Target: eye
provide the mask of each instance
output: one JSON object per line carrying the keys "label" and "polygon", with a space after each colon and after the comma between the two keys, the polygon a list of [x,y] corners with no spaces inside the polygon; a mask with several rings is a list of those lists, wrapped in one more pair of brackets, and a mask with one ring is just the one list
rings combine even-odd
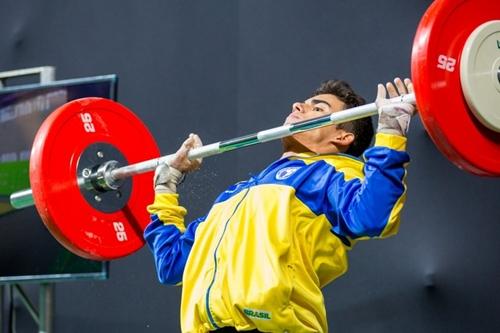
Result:
{"label": "eye", "polygon": [[313,111],[319,112],[323,112],[324,110],[321,108],[317,106],[314,106],[313,109]]}

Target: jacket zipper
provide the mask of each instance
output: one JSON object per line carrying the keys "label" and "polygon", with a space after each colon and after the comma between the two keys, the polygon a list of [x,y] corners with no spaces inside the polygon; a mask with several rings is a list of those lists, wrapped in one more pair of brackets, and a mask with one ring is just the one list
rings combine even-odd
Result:
{"label": "jacket zipper", "polygon": [[224,229],[219,239],[213,255],[214,263],[214,271],[212,280],[207,290],[205,302],[206,302],[206,309],[208,317],[210,322],[214,328],[218,329],[220,328],[216,323],[211,313],[210,306],[210,292],[215,280],[217,272],[217,252],[227,229],[228,224],[238,209],[240,205],[246,197],[250,189],[251,185],[250,183],[247,188],[245,193],[234,209],[231,215],[225,223]]}

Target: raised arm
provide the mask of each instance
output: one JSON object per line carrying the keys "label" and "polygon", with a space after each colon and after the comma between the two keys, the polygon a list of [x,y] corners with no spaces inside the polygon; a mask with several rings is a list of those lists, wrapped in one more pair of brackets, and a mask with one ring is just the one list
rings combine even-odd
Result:
{"label": "raised arm", "polygon": [[154,256],[158,278],[161,283],[174,284],[181,282],[185,265],[193,243],[196,229],[200,223],[204,221],[204,217],[193,221],[186,229],[183,218],[186,214],[186,209],[178,204],[177,186],[182,180],[185,173],[193,171],[199,168],[202,160],[188,160],[187,155],[190,149],[201,146],[201,141],[197,135],[191,134],[187,140],[180,147],[170,165],[163,164],[156,169],[154,178],[155,202],[147,207],[148,211],[151,215],[151,223],[145,228],[144,237]]}
{"label": "raised arm", "polygon": [[406,166],[410,159],[406,151],[406,136],[411,117],[415,111],[414,105],[405,103],[389,104],[386,99],[387,92],[390,98],[412,92],[413,88],[410,80],[395,79],[395,85],[388,83],[385,88],[382,84],[378,86],[377,104],[379,108],[379,119],[374,147],[365,151],[364,156],[366,162],[363,169],[364,177],[348,179],[341,177],[335,178],[331,185],[328,193],[330,201],[336,204],[338,217],[333,226],[333,231],[339,235],[352,240],[368,237],[384,237],[389,236],[397,232],[402,208],[406,198]]}

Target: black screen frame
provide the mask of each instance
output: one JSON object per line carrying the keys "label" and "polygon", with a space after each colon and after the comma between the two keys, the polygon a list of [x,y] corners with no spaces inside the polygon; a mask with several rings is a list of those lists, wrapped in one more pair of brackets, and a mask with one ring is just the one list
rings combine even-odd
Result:
{"label": "black screen frame", "polygon": [[[100,267],[90,272],[52,273],[48,272],[43,274],[0,275],[0,284],[29,283],[38,283],[57,282],[77,280],[105,280],[109,278],[109,261],[95,261],[79,257],[69,251],[59,244],[60,250],[68,253],[66,254],[74,259],[71,260],[81,261],[82,265],[88,264]],[[34,84],[29,84],[0,88],[0,98],[6,94],[40,91],[49,88],[63,88],[65,87],[107,82],[109,83],[109,92],[108,96],[97,96],[108,98],[117,101],[118,77],[114,74],[97,76],[56,81],[42,84],[38,83]],[[35,214],[35,219],[39,219],[41,224],[41,220],[36,212],[35,208],[27,208],[25,214]],[[77,98],[86,97],[96,97],[94,96],[80,96]],[[12,215],[14,212],[9,212],[4,215]],[[71,97],[68,102],[75,99]],[[26,221],[19,221],[21,224]],[[8,237],[8,235],[3,235],[3,237]],[[2,247],[0,243],[0,252]]]}

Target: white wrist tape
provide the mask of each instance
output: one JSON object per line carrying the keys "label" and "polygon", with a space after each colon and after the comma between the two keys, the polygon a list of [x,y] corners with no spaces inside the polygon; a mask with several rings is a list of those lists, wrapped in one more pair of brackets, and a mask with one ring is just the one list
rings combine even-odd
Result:
{"label": "white wrist tape", "polygon": [[168,166],[167,164],[161,164],[156,168],[154,178],[154,187],[155,193],[160,194],[173,194],[177,193],[177,185],[183,181],[184,175],[183,173],[176,169]]}
{"label": "white wrist tape", "polygon": [[378,108],[379,115],[377,132],[382,133],[399,135],[404,136],[407,134],[410,122],[412,116],[415,111],[415,107],[411,104],[407,103],[394,103],[382,105]]}

